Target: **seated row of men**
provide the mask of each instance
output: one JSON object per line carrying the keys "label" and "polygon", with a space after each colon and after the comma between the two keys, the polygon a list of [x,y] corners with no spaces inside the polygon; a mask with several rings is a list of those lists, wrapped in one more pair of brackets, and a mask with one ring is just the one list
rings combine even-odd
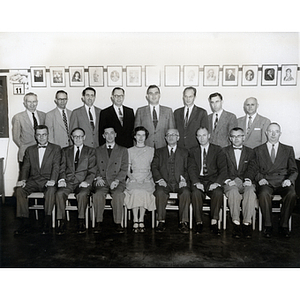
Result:
{"label": "seated row of men", "polygon": [[[203,202],[207,194],[210,198],[210,227],[214,234],[221,235],[217,225],[224,192],[228,198],[228,203],[233,224],[233,237],[240,238],[243,233],[246,238],[252,237],[251,220],[258,197],[263,216],[265,237],[272,237],[272,193],[283,195],[280,219],[280,233],[286,237],[290,236],[288,222],[297,198],[294,185],[298,173],[293,148],[279,143],[281,129],[278,123],[271,123],[265,131],[267,142],[253,149],[244,146],[245,135],[243,128],[235,127],[230,130],[229,139],[232,144],[224,148],[211,143],[211,136],[207,127],[201,127],[195,132],[198,145],[188,150],[178,145],[180,134],[178,129],[169,128],[165,134],[166,146],[155,149],[153,158],[149,162],[155,186],[155,203],[158,221],[157,232],[163,232],[166,227],[166,208],[169,192],[178,192],[179,204],[179,230],[183,233],[188,233],[188,209],[192,202],[195,223],[195,234],[201,234],[203,227]],[[78,203],[78,233],[85,233],[84,216],[91,192],[95,211],[96,225],[94,233],[101,232],[106,194],[111,192],[112,198],[113,217],[118,233],[124,232],[121,223],[125,195],[128,188],[127,175],[130,179],[133,165],[129,166],[130,159],[128,155],[130,151],[114,142],[117,136],[114,126],[104,126],[103,133],[105,144],[95,149],[84,144],[86,138],[85,131],[81,128],[74,128],[70,135],[74,145],[66,147],[61,150],[60,146],[48,142],[49,135],[47,126],[39,125],[35,127],[35,137],[38,144],[28,147],[25,152],[24,160],[16,190],[17,204],[17,215],[22,221],[21,226],[14,234],[22,234],[28,230],[29,216],[27,195],[35,191],[43,191],[45,195],[45,219],[43,233],[49,233],[51,224],[51,213],[55,203],[60,224],[56,234],[63,234],[65,230],[65,205],[69,193],[74,192]],[[146,132],[146,139],[150,133],[140,125],[134,134],[137,144],[139,137],[137,133]],[[140,230],[144,232],[144,225],[141,221],[137,226],[141,225]],[[138,171],[147,172],[147,165]],[[242,219],[240,219],[241,200],[242,202]]]}

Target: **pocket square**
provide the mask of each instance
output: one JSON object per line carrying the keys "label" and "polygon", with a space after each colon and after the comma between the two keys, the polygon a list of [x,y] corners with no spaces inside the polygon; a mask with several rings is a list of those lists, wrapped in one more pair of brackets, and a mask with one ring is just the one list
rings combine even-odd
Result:
{"label": "pocket square", "polygon": [[254,130],[261,130],[261,128],[254,128]]}

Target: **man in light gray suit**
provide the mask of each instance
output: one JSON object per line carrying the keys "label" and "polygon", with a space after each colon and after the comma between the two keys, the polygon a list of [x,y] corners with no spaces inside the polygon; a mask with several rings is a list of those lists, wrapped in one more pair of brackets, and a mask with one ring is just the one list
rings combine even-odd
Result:
{"label": "man in light gray suit", "polygon": [[244,145],[253,149],[258,146],[266,142],[267,138],[265,134],[270,123],[271,123],[269,119],[258,114],[257,111],[259,105],[257,99],[253,97],[245,99],[244,105],[244,109],[246,116],[238,118],[238,126],[244,130],[245,134],[245,138]]}
{"label": "man in light gray suit", "polygon": [[213,113],[208,116],[208,128],[210,136],[210,143],[224,147],[230,145],[229,137],[229,133],[232,128],[237,127],[237,119],[235,114],[226,111],[222,108],[223,102],[223,96],[219,93],[214,93],[209,96],[209,101],[211,109]]}
{"label": "man in light gray suit", "polygon": [[54,103],[56,103],[57,107],[46,114],[46,119],[45,124],[49,130],[49,140],[50,142],[61,146],[61,148],[71,145],[69,130],[70,119],[72,111],[66,108],[68,100],[68,95],[66,91],[60,90],[56,92]]}
{"label": "man in light gray suit", "polygon": [[149,131],[149,136],[145,143],[148,146],[154,147],[155,149],[160,148],[166,146],[165,136],[166,130],[175,128],[175,122],[173,112],[171,108],[159,105],[160,95],[160,90],[158,86],[154,85],[150,85],[147,90],[146,98],[149,104],[149,105],[138,108],[136,114],[135,123],[134,127],[143,126]]}
{"label": "man in light gray suit", "polygon": [[85,141],[85,145],[90,147],[95,148],[99,146],[99,133],[98,135],[100,113],[101,109],[93,105],[95,101],[96,95],[96,91],[93,87],[88,87],[83,90],[82,95],[82,100],[84,104],[83,106],[76,109],[72,112],[70,120],[70,132],[75,128],[79,127],[84,129],[86,136]]}

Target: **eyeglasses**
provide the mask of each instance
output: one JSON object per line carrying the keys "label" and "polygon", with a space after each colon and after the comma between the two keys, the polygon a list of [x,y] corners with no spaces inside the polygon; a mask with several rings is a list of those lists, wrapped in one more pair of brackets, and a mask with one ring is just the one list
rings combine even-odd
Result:
{"label": "eyeglasses", "polygon": [[78,139],[76,138],[81,139],[85,136],[79,135],[75,135],[71,137],[73,137],[73,139]]}
{"label": "eyeglasses", "polygon": [[232,136],[232,135],[229,137],[234,138],[240,138],[244,137],[244,135],[240,135]]}
{"label": "eyeglasses", "polygon": [[167,134],[166,137],[171,137],[180,136],[178,134]]}

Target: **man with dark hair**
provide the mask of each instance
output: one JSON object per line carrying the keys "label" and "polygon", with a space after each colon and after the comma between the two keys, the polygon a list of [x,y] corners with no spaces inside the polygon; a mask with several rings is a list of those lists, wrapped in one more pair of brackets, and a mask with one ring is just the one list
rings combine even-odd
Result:
{"label": "man with dark hair", "polygon": [[103,128],[107,126],[108,124],[113,125],[117,134],[116,137],[116,143],[121,146],[128,148],[133,147],[133,138],[132,134],[134,127],[134,113],[133,109],[125,106],[123,104],[125,97],[125,93],[124,89],[120,87],[115,87],[112,91],[111,97],[112,105],[102,110],[100,114],[99,135],[99,144],[102,145],[106,142],[103,136]]}
{"label": "man with dark hair", "polygon": [[184,107],[176,109],[174,113],[175,125],[179,132],[180,138],[178,142],[178,146],[183,147],[187,149],[198,146],[198,142],[196,138],[196,132],[199,127],[207,127],[208,125],[207,113],[205,109],[199,107],[194,104],[196,98],[196,94],[197,90],[191,86],[184,89],[183,93],[183,97]]}
{"label": "man with dark hair", "polygon": [[149,136],[146,141],[146,145],[157,149],[166,145],[165,134],[168,129],[175,128],[175,124],[173,112],[171,108],[159,105],[160,95],[160,90],[158,86],[154,85],[150,85],[147,89],[147,93],[146,98],[149,104],[146,106],[141,107],[137,109],[134,127],[143,126],[149,131]]}
{"label": "man with dark hair", "polygon": [[38,144],[30,146],[26,149],[23,164],[19,181],[17,183],[15,193],[17,201],[17,217],[21,219],[21,226],[14,232],[16,236],[28,231],[29,227],[29,215],[28,200],[27,196],[33,192],[43,192],[45,200],[44,206],[45,208],[45,217],[44,221],[43,234],[49,233],[51,226],[51,216],[55,201],[55,197],[56,185],[59,173],[61,154],[61,150],[59,146],[48,142],[48,128],[44,125],[39,125],[35,127],[35,137]]}
{"label": "man with dark hair", "polygon": [[86,132],[85,145],[90,147],[95,148],[99,146],[99,135],[98,133],[100,114],[101,109],[93,105],[95,101],[96,95],[96,90],[91,87],[86,87],[82,92],[82,101],[84,104],[83,106],[76,109],[72,112],[70,120],[70,128],[71,132],[74,128],[80,127]]}

